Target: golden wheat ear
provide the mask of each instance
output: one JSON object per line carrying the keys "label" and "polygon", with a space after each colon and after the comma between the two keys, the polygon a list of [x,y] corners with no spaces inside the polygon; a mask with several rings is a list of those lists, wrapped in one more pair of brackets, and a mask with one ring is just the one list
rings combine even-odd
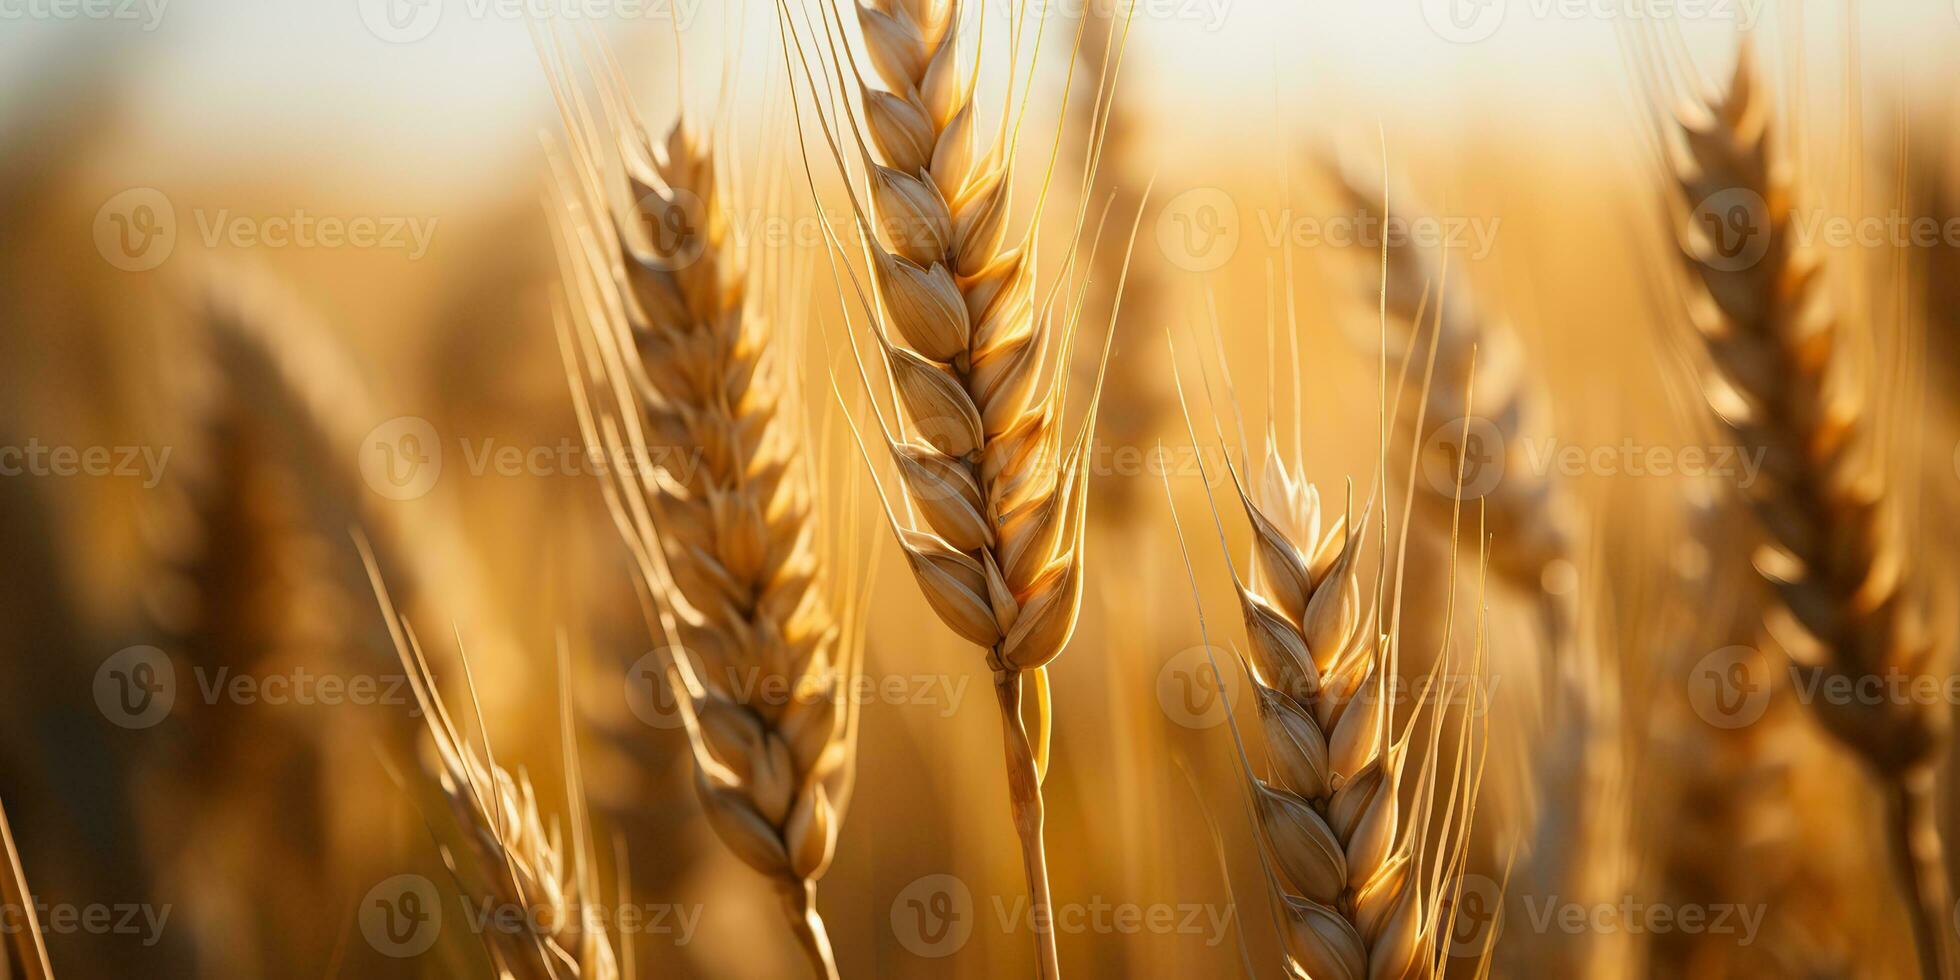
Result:
{"label": "golden wheat ear", "polygon": [[[971,7],[953,0],[900,0],[854,6],[863,59],[846,34],[845,17],[828,5],[799,22],[785,2],[777,4],[793,86],[800,80],[819,111],[811,118],[847,188],[870,290],[865,312],[886,379],[881,387],[852,337],[854,359],[870,397],[889,389],[896,425],[877,410],[878,433],[894,462],[896,507],[886,507],[896,536],[926,600],[951,630],[983,649],[995,677],[1009,770],[1010,804],[1033,906],[1050,908],[1040,788],[1049,754],[1048,666],[1068,643],[1078,618],[1084,589],[1088,459],[1103,378],[1089,394],[1080,431],[1067,432],[1069,353],[1080,322],[1080,305],[1059,304],[1065,277],[1039,292],[1034,243],[1054,165],[1052,152],[1033,218],[1022,235],[1009,232],[1017,140],[1028,99],[1021,44],[1040,45],[1040,33],[1026,34],[1026,11],[1016,11],[1006,44],[1008,82],[991,135],[977,121],[987,110],[977,84],[988,49],[985,17],[962,17]],[[1059,975],[1053,930],[1042,928],[1035,947],[1041,976]],[[964,46],[962,23],[975,28],[971,51]]]}
{"label": "golden wheat ear", "polygon": [[[481,756],[453,719],[436,688],[436,680],[414,632],[399,618],[368,543],[357,531],[355,538],[398,659],[407,673],[434,755],[423,767],[449,807],[470,852],[469,862],[459,861],[445,848],[444,859],[465,894],[500,909],[523,911],[521,929],[491,928],[478,934],[500,975],[518,980],[618,980],[621,974],[599,902],[572,721],[564,693],[570,663],[562,635],[559,640],[560,706],[567,797],[571,811],[572,853],[568,862],[559,822],[542,818],[530,777],[521,771],[512,775],[485,752]],[[483,726],[465,660],[464,678],[477,728]]]}
{"label": "golden wheat ear", "polygon": [[[552,147],[551,209],[565,287],[558,336],[583,437],[631,467],[601,476],[601,492],[633,562],[636,579],[694,755],[697,794],[715,832],[734,854],[776,886],[794,940],[817,976],[836,977],[835,955],[816,903],[816,888],[833,855],[855,769],[856,700],[845,695],[862,665],[862,617],[849,585],[858,573],[818,546],[824,538],[820,503],[799,435],[805,430],[778,361],[782,340],[749,294],[776,265],[750,271],[728,233],[725,167],[709,140],[682,121],[655,147],[608,49],[594,40],[572,59],[554,34],[537,44],[563,123],[565,142]],[[588,80],[603,110],[596,118],[587,103]],[[646,235],[647,229],[685,229],[683,236]]]}
{"label": "golden wheat ear", "polygon": [[[1206,492],[1213,523],[1244,615],[1250,656],[1241,658],[1256,699],[1268,759],[1263,777],[1253,765],[1231,707],[1227,713],[1280,933],[1289,976],[1338,977],[1438,975],[1447,956],[1448,899],[1461,877],[1483,765],[1483,739],[1473,711],[1417,708],[1397,732],[1387,696],[1396,679],[1396,640],[1380,630],[1379,588],[1363,589],[1358,558],[1366,546],[1374,496],[1353,524],[1346,515],[1318,537],[1293,538],[1299,528],[1318,534],[1317,494],[1297,484],[1269,438],[1266,446],[1268,499],[1256,503],[1226,451],[1226,466],[1254,531],[1254,576],[1242,579],[1229,549],[1215,498]],[[1440,656],[1431,666],[1426,689],[1432,691],[1459,661]],[[1176,526],[1195,600],[1199,592],[1180,522]],[[1177,389],[1194,450],[1199,447],[1180,379]],[[1469,675],[1482,676],[1481,634]],[[1422,764],[1411,774],[1405,763],[1419,746]],[[1454,735],[1455,754],[1442,751],[1445,732]],[[1201,451],[1197,455],[1202,483],[1210,487]]]}
{"label": "golden wheat ear", "polygon": [[[1640,67],[1657,115],[1673,225],[1689,301],[1682,318],[1699,338],[1705,370],[1700,384],[1709,412],[1738,447],[1762,455],[1760,476],[1738,490],[1763,532],[1755,568],[1777,595],[1765,613],[1768,629],[1802,681],[1862,683],[1888,679],[1937,684],[1948,671],[1949,642],[1931,635],[1894,499],[1887,489],[1880,440],[1885,422],[1855,376],[1857,333],[1874,325],[1832,308],[1833,276],[1853,271],[1834,267],[1802,240],[1795,223],[1806,198],[1780,142],[1772,94],[1762,82],[1750,44],[1742,45],[1726,91],[1707,96],[1676,80],[1692,68],[1671,34],[1672,48],[1650,40]],[[1951,729],[1947,704],[1895,694],[1878,700],[1819,698],[1809,701],[1817,722],[1868,767],[1879,786],[1899,889],[1909,909],[1922,972],[1929,977],[1951,975],[1955,968],[1949,892],[1938,829],[1935,778]],[[1710,214],[1743,219],[1723,226],[1707,220]]]}

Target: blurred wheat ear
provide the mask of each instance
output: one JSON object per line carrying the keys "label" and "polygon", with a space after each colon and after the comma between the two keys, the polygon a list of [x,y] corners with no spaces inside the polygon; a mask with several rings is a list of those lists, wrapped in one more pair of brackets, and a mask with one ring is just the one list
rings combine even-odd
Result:
{"label": "blurred wheat ear", "polygon": [[[1760,477],[1742,490],[1767,539],[1754,564],[1780,599],[1766,612],[1769,631],[1788,654],[1802,683],[1927,680],[1945,676],[1946,651],[1930,634],[1886,487],[1875,437],[1881,422],[1859,391],[1844,318],[1830,307],[1825,263],[1798,238],[1793,219],[1801,191],[1774,140],[1774,106],[1745,43],[1726,93],[1709,98],[1648,78],[1663,109],[1673,112],[1663,146],[1676,183],[1676,230],[1692,294],[1688,317],[1703,343],[1709,368],[1702,385],[1710,411],[1743,448],[1763,453]],[[1819,723],[1867,766],[1879,783],[1887,812],[1886,833],[1926,977],[1952,975],[1949,900],[1935,810],[1935,773],[1951,727],[1945,706],[1896,693],[1880,699],[1818,697],[1809,701]]]}
{"label": "blurred wheat ear", "polygon": [[726,241],[726,213],[715,147],[682,118],[656,147],[607,48],[586,52],[604,116],[593,118],[578,73],[554,37],[540,45],[567,134],[566,153],[554,156],[556,228],[573,325],[559,326],[584,440],[615,461],[601,481],[604,494],[654,612],[649,618],[666,647],[665,672],[695,752],[697,790],[713,827],[733,853],[776,885],[796,939],[818,976],[837,976],[834,952],[816,904],[816,885],[830,863],[854,778],[858,699],[844,696],[863,663],[855,606],[836,594],[841,577],[822,551],[813,488],[768,322],[745,297],[750,284],[739,253]]}
{"label": "blurred wheat ear", "polygon": [[488,907],[519,911],[520,929],[490,928],[477,932],[500,976],[514,980],[619,980],[622,974],[600,910],[593,907],[598,892],[573,726],[566,690],[568,657],[560,637],[560,705],[567,798],[571,814],[572,859],[568,868],[559,827],[542,819],[530,778],[521,771],[514,777],[492,760],[485,762],[456,726],[435,687],[435,679],[412,630],[398,617],[372,553],[363,539],[359,548],[396,652],[408,676],[435,753],[429,772],[471,845],[473,864],[464,869],[445,848],[444,858],[461,887]]}

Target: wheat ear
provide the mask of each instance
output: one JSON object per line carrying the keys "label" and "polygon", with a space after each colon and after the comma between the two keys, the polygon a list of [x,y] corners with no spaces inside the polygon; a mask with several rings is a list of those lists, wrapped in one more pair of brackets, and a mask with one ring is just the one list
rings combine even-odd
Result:
{"label": "wheat ear", "polygon": [[559,824],[542,819],[530,778],[520,770],[516,775],[481,757],[454,722],[435,686],[435,678],[412,629],[399,618],[373,555],[364,538],[355,538],[397,655],[406,672],[435,753],[428,771],[449,805],[473,852],[473,868],[462,869],[445,850],[444,857],[466,892],[497,907],[524,911],[519,929],[489,928],[479,934],[501,977],[510,980],[618,980],[621,973],[599,909],[593,906],[597,891],[570,709],[564,695],[568,660],[561,635],[559,654],[566,790],[571,810],[572,855],[568,866]]}
{"label": "wheat ear", "polygon": [[605,126],[594,120],[561,51],[541,44],[568,138],[569,155],[558,160],[559,244],[576,331],[560,330],[584,438],[635,465],[602,481],[608,504],[635,561],[641,584],[658,600],[660,631],[674,653],[669,676],[694,748],[698,794],[715,830],[732,852],[776,884],[796,938],[818,976],[836,977],[835,957],[816,905],[816,886],[833,856],[853,765],[856,701],[840,696],[862,653],[856,644],[843,642],[817,547],[819,536],[812,492],[766,320],[746,299],[740,255],[727,245],[714,149],[682,119],[656,147],[632,103],[609,50],[592,55]]}
{"label": "wheat ear", "polygon": [[[1579,513],[1559,483],[1529,463],[1529,444],[1542,440],[1548,428],[1541,395],[1532,384],[1522,343],[1510,321],[1480,305],[1460,274],[1446,276],[1440,255],[1405,236],[1390,235],[1387,222],[1424,220],[1422,205],[1403,188],[1351,165],[1332,167],[1347,205],[1376,224],[1387,241],[1385,277],[1379,263],[1380,249],[1370,250],[1366,292],[1371,305],[1379,300],[1391,321],[1405,332],[1390,341],[1402,358],[1434,358],[1424,373],[1404,372],[1411,385],[1419,384],[1423,412],[1398,415],[1410,423],[1397,439],[1426,452],[1447,448],[1455,451],[1427,472],[1457,475],[1470,448],[1453,443],[1467,403],[1478,405],[1478,418],[1491,424],[1500,437],[1503,477],[1478,499],[1492,534],[1501,545],[1489,555],[1493,572],[1524,594],[1539,597],[1550,642],[1557,646],[1569,639],[1573,616],[1569,583],[1554,593],[1555,579],[1571,575]],[[1432,480],[1418,480],[1422,512],[1438,528],[1448,528],[1458,501]],[[1420,337],[1424,318],[1434,323],[1433,356]],[[1392,214],[1383,217],[1384,201]]]}
{"label": "wheat ear", "polygon": [[[1358,524],[1345,513],[1324,526],[1319,491],[1284,460],[1269,430],[1260,480],[1250,491],[1227,453],[1226,468],[1254,536],[1249,576],[1240,577],[1213,500],[1211,514],[1234,581],[1250,653],[1241,660],[1255,693],[1268,762],[1262,777],[1253,766],[1234,715],[1230,725],[1262,844],[1262,866],[1282,911],[1281,934],[1290,974],[1315,980],[1438,976],[1448,954],[1446,919],[1457,898],[1485,756],[1468,708],[1451,718],[1445,709],[1425,720],[1421,703],[1398,731],[1392,709],[1397,698],[1399,645],[1379,628],[1381,587],[1365,588],[1360,564],[1375,498],[1364,505]],[[1421,691],[1426,705],[1453,658],[1438,656]],[[1443,735],[1455,723],[1455,753],[1444,767]],[[1422,748],[1420,769],[1412,778],[1406,766],[1414,749]],[[1482,674],[1481,630],[1470,676]],[[1179,521],[1178,534],[1189,572],[1189,550]]]}
{"label": "wheat ear", "polygon": [[[901,420],[895,432],[878,411],[881,434],[899,473],[905,513],[923,515],[925,528],[909,527],[888,504],[886,513],[928,602],[954,632],[986,650],[1002,718],[1009,797],[1034,915],[1039,975],[1059,977],[1043,838],[1042,785],[1049,742],[1047,665],[1063,650],[1076,624],[1083,592],[1088,465],[1100,375],[1077,433],[1064,434],[1069,354],[1080,318],[1080,301],[1066,311],[1055,308],[1056,288],[1037,304],[1035,248],[1041,204],[1018,242],[1008,235],[1013,158],[1026,93],[1017,107],[1010,83],[996,133],[984,134],[974,94],[983,49],[964,65],[959,30],[962,12],[981,7],[952,0],[878,0],[854,5],[872,78],[867,79],[829,10],[823,14],[824,50],[841,86],[854,83],[876,158],[848,108],[839,114],[855,138],[869,213],[851,195],[875,296],[874,331]],[[1017,12],[1010,27],[1009,74],[1016,76],[1026,14]],[[850,173],[827,116],[819,116],[839,169]]]}
{"label": "wheat ear", "polygon": [[[1702,384],[1711,411],[1743,448],[1762,452],[1761,476],[1742,490],[1768,539],[1755,564],[1781,600],[1767,611],[1767,626],[1805,682],[1882,678],[1920,680],[1941,676],[1941,652],[1929,637],[1872,443],[1874,420],[1848,372],[1852,363],[1837,314],[1828,306],[1823,262],[1797,239],[1792,219],[1799,189],[1772,140],[1773,106],[1759,79],[1750,47],[1743,45],[1726,95],[1678,99],[1665,148],[1680,191],[1676,201],[1681,253],[1696,294],[1688,314],[1705,347],[1710,368]],[[1925,976],[1951,976],[1953,959],[1946,928],[1950,909],[1935,815],[1934,777],[1950,724],[1944,708],[1923,699],[1890,696],[1879,700],[1820,698],[1810,702],[1822,726],[1866,764],[1882,786],[1888,836]],[[1711,228],[1704,218],[1727,219],[1733,211],[1746,213],[1747,228]]]}

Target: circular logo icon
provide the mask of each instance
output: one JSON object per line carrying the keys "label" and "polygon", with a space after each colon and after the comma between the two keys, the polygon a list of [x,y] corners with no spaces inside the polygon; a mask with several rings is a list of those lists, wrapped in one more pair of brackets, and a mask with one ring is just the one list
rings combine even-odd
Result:
{"label": "circular logo icon", "polygon": [[433,488],[442,470],[442,451],[439,437],[433,425],[425,419],[413,416],[401,416],[386,421],[373,428],[362,441],[359,451],[360,470],[370,488],[385,498],[401,501],[422,497]]}
{"label": "circular logo icon", "polygon": [[416,957],[431,948],[439,936],[441,928],[440,894],[432,880],[419,874],[405,873],[388,878],[371,888],[363,898],[358,914],[359,927],[368,944],[379,953],[394,958]]}
{"label": "circular logo icon", "polygon": [[1493,36],[1500,29],[1506,14],[1505,0],[1421,0],[1421,13],[1429,28],[1439,37],[1452,43],[1467,44],[1480,42]]}
{"label": "circular logo icon", "polygon": [[100,665],[94,676],[93,691],[98,708],[109,721],[123,728],[146,729],[160,723],[170,712],[174,704],[176,683],[174,664],[164,650],[151,646],[132,646],[114,653]]}
{"label": "circular logo icon", "polygon": [[177,236],[177,226],[173,206],[166,196],[154,188],[140,187],[123,191],[108,199],[99,209],[94,219],[93,236],[99,254],[111,265],[123,271],[140,272],[154,269],[167,260],[173,251]]}
{"label": "circular logo icon", "polygon": [[442,0],[356,0],[361,19],[369,32],[382,41],[390,43],[411,43],[428,37],[440,23],[442,12]]}
{"label": "circular logo icon", "polygon": [[1732,272],[1749,269],[1762,260],[1770,247],[1771,225],[1768,206],[1762,196],[1747,188],[1730,188],[1710,195],[1698,204],[1689,219],[1688,234],[1694,259],[1714,270]]}
{"label": "circular logo icon", "polygon": [[1706,654],[1696,663],[1688,678],[1688,695],[1691,708],[1706,724],[1723,729],[1737,729],[1757,722],[1766,712],[1772,691],[1761,654],[1752,647],[1736,645],[1721,648]]}
{"label": "circular logo icon", "polygon": [[1457,891],[1444,896],[1451,905],[1444,918],[1448,930],[1448,951],[1451,958],[1480,958],[1496,941],[1502,930],[1503,897],[1502,890],[1496,881],[1484,875],[1472,873],[1461,877]]}
{"label": "circular logo icon", "polygon": [[890,920],[894,935],[904,947],[916,955],[926,958],[940,958],[951,955],[963,947],[970,937],[974,927],[974,911],[971,891],[961,879],[947,874],[932,874],[915,879],[898,894],[891,905]]}
{"label": "circular logo icon", "polygon": [[623,683],[626,702],[630,711],[642,723],[654,728],[668,730],[682,727],[684,720],[673,692],[673,685],[669,684],[665,675],[665,666],[670,648],[661,648],[647,653],[633,663],[626,672]]}
{"label": "circular logo icon", "polygon": [[[1228,717],[1227,705],[1236,705],[1241,683],[1240,674],[1231,667],[1236,660],[1229,651],[1199,646],[1186,649],[1166,660],[1156,678],[1156,693],[1161,709],[1170,720],[1183,727],[1194,729],[1208,729],[1225,723]],[[1219,666],[1214,670],[1214,658]]]}
{"label": "circular logo icon", "polygon": [[1156,220],[1156,236],[1160,249],[1168,261],[1177,267],[1192,272],[1205,272],[1217,269],[1230,260],[1238,248],[1242,232],[1239,214],[1233,199],[1223,191],[1214,187],[1202,187],[1184,191],[1167,202]]}
{"label": "circular logo icon", "polygon": [[664,190],[656,190],[639,199],[635,211],[636,222],[651,250],[640,257],[650,266],[665,271],[676,271],[689,267],[701,258],[709,244],[710,223],[706,202],[687,188],[672,187]]}
{"label": "circular logo icon", "polygon": [[1505,439],[1497,426],[1487,418],[1472,416],[1449,420],[1432,430],[1423,447],[1422,470],[1433,491],[1446,498],[1452,497],[1464,501],[1480,499],[1495,489],[1502,480],[1507,463]]}

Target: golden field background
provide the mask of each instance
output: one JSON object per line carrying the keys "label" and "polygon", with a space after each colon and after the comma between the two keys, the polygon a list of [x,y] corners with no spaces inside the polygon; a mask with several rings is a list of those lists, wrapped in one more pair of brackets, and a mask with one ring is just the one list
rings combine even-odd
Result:
{"label": "golden field background", "polygon": [[[378,38],[357,3],[178,2],[154,24],[16,17],[0,38],[0,445],[170,448],[158,477],[0,475],[7,683],[0,705],[0,795],[40,901],[165,915],[154,938],[112,930],[51,931],[48,953],[59,976],[484,976],[490,967],[465,930],[447,929],[429,953],[397,959],[363,938],[358,910],[371,888],[399,873],[443,883],[441,808],[387,747],[407,704],[272,704],[177,687],[178,704],[158,725],[124,728],[102,706],[101,667],[121,650],[171,644],[163,623],[184,610],[183,555],[232,563],[227,639],[255,652],[248,677],[400,675],[349,533],[356,523],[376,540],[453,706],[464,702],[455,637],[461,637],[497,762],[531,772],[548,813],[565,813],[554,645],[569,637],[581,758],[607,885],[694,925],[628,934],[641,976],[798,976],[804,967],[778,926],[775,900],[703,823],[672,716],[636,717],[630,667],[653,648],[593,476],[550,461],[510,475],[470,465],[485,446],[556,450],[580,441],[552,329],[553,261],[540,136],[559,129],[523,20],[447,7],[432,34],[407,44]],[[1685,366],[1658,168],[1615,17],[1539,15],[1517,2],[1491,37],[1452,44],[1415,4],[1282,6],[1239,2],[1140,9],[1115,100],[1119,122],[1090,211],[1118,192],[1103,247],[1121,243],[1142,185],[1151,185],[1118,324],[1090,515],[1088,590],[1076,634],[1053,668],[1055,751],[1047,782],[1049,859],[1058,903],[1169,911],[1176,925],[1063,929],[1058,944],[1068,972],[1151,977],[1275,975],[1279,956],[1227,728],[1179,715],[1204,644],[1171,516],[1182,518],[1213,646],[1244,643],[1206,495],[1215,493],[1234,557],[1249,547],[1210,421],[1240,413],[1256,439],[1271,405],[1290,445],[1294,370],[1268,348],[1275,291],[1298,308],[1302,466],[1334,507],[1351,479],[1358,508],[1383,456],[1373,257],[1325,244],[1287,249],[1269,231],[1282,217],[1341,215],[1323,164],[1331,152],[1393,174],[1431,208],[1488,233],[1489,248],[1451,251],[1448,283],[1515,324],[1560,446],[1678,452],[1717,443]],[[844,976],[996,976],[1028,971],[1027,932],[1000,917],[1024,896],[985,664],[910,587],[829,395],[831,372],[854,398],[835,285],[819,248],[775,248],[782,281],[757,292],[791,337],[791,371],[818,429],[824,515],[868,562],[867,676],[891,687],[864,704],[856,793],[820,898]],[[1782,2],[1751,18],[1680,19],[1701,73],[1724,80],[1744,25],[1774,81],[1821,214],[1950,216],[1960,185],[1952,144],[1960,9]],[[1706,760],[1677,648],[1720,613],[1667,591],[1698,546],[1678,505],[1689,481],[1588,465],[1557,477],[1581,502],[1593,532],[1572,576],[1620,708],[1627,899],[1661,904],[1697,812],[1682,775]],[[1859,311],[1913,557],[1949,627],[1956,476],[1954,248],[1836,248],[1844,309]],[[1801,723],[1779,748],[1788,792],[1763,835],[1793,834],[1809,887],[1764,920],[1839,948],[1841,962],[1759,946],[1692,975],[1911,976],[1913,957],[1859,770]],[[759,185],[774,177],[806,234],[811,196],[795,154],[773,4],[749,3],[632,23],[602,22],[656,132],[682,107],[706,119],[725,71],[732,91],[720,120]],[[333,428],[316,446],[287,408],[246,388],[228,449],[201,422],[224,388],[195,338],[195,296],[212,274],[262,290]],[[1074,20],[1051,18],[1021,147],[1020,222],[1057,133],[1063,171],[1041,233],[1049,271],[1061,263],[1080,196],[1082,103],[1057,113]],[[221,214],[255,223],[301,212],[433,227],[427,249],[206,244],[201,229]],[[1526,724],[1525,678],[1537,670],[1528,598],[1490,587],[1491,730]],[[425,494],[390,500],[363,468],[369,435],[404,418],[435,432],[445,466]],[[177,243],[154,269],[120,269],[102,238],[110,201],[145,187],[169,202]],[[923,956],[903,913],[945,874],[970,896],[971,937],[946,956]],[[1408,553],[1410,630],[1433,627],[1446,602],[1447,547],[1416,532]],[[1501,834],[1521,772],[1493,752],[1480,825]],[[1497,940],[1499,975],[1526,975],[1506,951],[1569,938],[1533,930],[1514,905]],[[1235,244],[1191,248],[1179,216],[1222,202]],[[1668,938],[1637,937],[1622,960],[1628,974],[1669,975]],[[1220,382],[1214,335],[1236,383],[1237,407],[1208,401],[1201,379]],[[242,486],[223,524],[198,515],[199,492]],[[1457,616],[1475,610],[1476,551],[1458,563]],[[1178,464],[1166,484],[1135,462],[1162,442]],[[1177,411],[1173,370],[1195,403],[1196,451]],[[1409,467],[1388,457],[1393,532]],[[1501,849],[1479,847],[1472,872],[1502,879]]]}

